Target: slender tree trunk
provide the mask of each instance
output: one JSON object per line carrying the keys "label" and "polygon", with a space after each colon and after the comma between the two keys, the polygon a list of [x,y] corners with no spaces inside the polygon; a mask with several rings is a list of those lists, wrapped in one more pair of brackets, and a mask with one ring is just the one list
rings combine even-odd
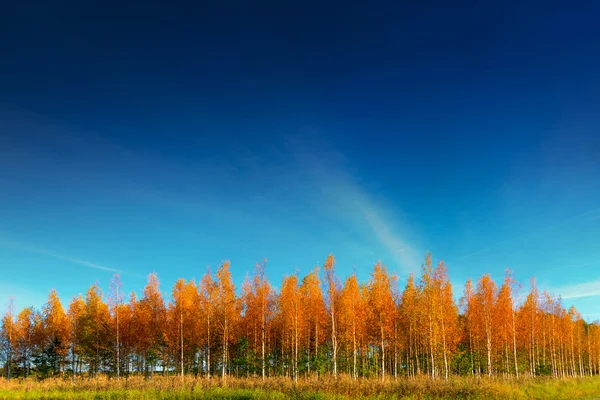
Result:
{"label": "slender tree trunk", "polygon": [[397,352],[398,354],[397,347],[398,338],[397,331],[397,325],[395,321],[394,326],[394,379],[397,379],[398,369],[398,359]]}
{"label": "slender tree trunk", "polygon": [[75,365],[75,349],[76,339],[74,338],[71,345],[71,351],[72,359],[71,361],[73,373],[72,380],[74,383],[75,379],[76,372]]}
{"label": "slender tree trunk", "polygon": [[[355,381],[357,378],[357,356],[356,335],[356,323],[355,319],[353,317],[353,376]],[[353,313],[353,315],[355,318],[355,313]]]}
{"label": "slender tree trunk", "polygon": [[384,335],[383,325],[382,322],[380,326],[381,344],[381,356],[382,376],[382,383],[385,379],[385,354]]}
{"label": "slender tree trunk", "polygon": [[265,323],[264,312],[263,310],[263,315],[262,332],[261,337],[262,347],[261,352],[262,350],[262,378],[264,382],[266,377],[265,370],[265,342]]}
{"label": "slender tree trunk", "polygon": [[337,378],[337,345],[336,330],[334,310],[334,301],[333,297],[334,295],[332,291],[331,300],[331,309],[332,331],[332,337],[333,359],[333,373],[335,378]]}
{"label": "slender tree trunk", "polygon": [[504,346],[505,354],[505,376],[509,376],[510,374],[510,368],[509,351],[509,347],[507,342],[506,341]]}
{"label": "slender tree trunk", "polygon": [[491,357],[492,349],[491,330],[490,315],[486,312],[485,319],[486,336],[487,358],[487,368],[488,376],[491,377],[492,375],[492,368]]}
{"label": "slender tree trunk", "polygon": [[446,337],[445,326],[443,309],[442,308],[441,319],[442,332],[443,348],[444,365],[445,371],[445,380],[448,380],[449,374],[449,369],[447,353]]}
{"label": "slender tree trunk", "polygon": [[[7,379],[10,380],[11,378],[11,369],[12,353],[10,349],[10,348],[8,350],[6,366],[7,375]],[[10,344],[8,345],[10,346]]]}
{"label": "slender tree trunk", "polygon": [[554,320],[554,314],[553,312],[551,317],[552,325],[551,347],[551,357],[552,365],[553,377],[556,378],[558,377],[558,367],[557,365],[556,346],[555,325]]}
{"label": "slender tree trunk", "polygon": [[598,346],[597,363],[597,373],[600,374],[600,342]]}
{"label": "slender tree trunk", "polygon": [[[420,356],[419,349],[419,344],[416,337],[413,338],[414,348],[414,355],[416,362],[416,374],[419,375],[421,374],[421,366],[420,359],[419,354]],[[415,331],[413,328],[413,332]],[[413,336],[415,335],[414,333]]]}
{"label": "slender tree trunk", "polygon": [[542,328],[541,326],[542,332],[542,364],[546,366],[546,333],[545,322],[546,318],[545,314],[542,314]]}
{"label": "slender tree trunk", "polygon": [[575,358],[574,343],[574,339],[573,328],[571,328],[571,367],[573,376],[576,376]]}
{"label": "slender tree trunk", "polygon": [[519,378],[519,374],[517,358],[516,334],[515,319],[515,314],[513,309],[512,314],[512,326],[513,346],[513,354],[514,362],[515,374],[517,379]]}
{"label": "slender tree trunk", "polygon": [[210,313],[209,311],[207,318],[207,378],[210,379],[211,375],[210,376],[211,370],[210,349],[211,344],[210,343]]}
{"label": "slender tree trunk", "polygon": [[297,383],[298,379],[298,318],[297,311],[298,313],[297,309],[295,313],[296,314],[294,320],[294,379]]}
{"label": "slender tree trunk", "polygon": [[227,337],[228,333],[227,328],[228,330],[227,323],[227,318],[225,318],[224,325],[223,336],[222,353],[223,351],[222,362],[222,377],[224,380],[226,372],[227,352]]}
{"label": "slender tree trunk", "polygon": [[307,376],[310,376],[310,336],[310,332],[311,330],[309,326],[308,330],[307,341]]}
{"label": "slender tree trunk", "polygon": [[[261,352],[262,366],[261,364],[262,370],[262,378],[264,382],[266,377],[265,370],[265,366],[266,362],[265,361],[266,345],[265,340],[266,342],[265,334],[266,336],[266,305],[265,290],[264,275],[261,275],[261,298],[262,302],[261,337]],[[264,272],[264,268],[262,271]]]}
{"label": "slender tree trunk", "polygon": [[431,313],[429,313],[429,339],[431,363],[430,370],[431,368],[431,374],[432,378],[435,378],[435,367],[434,350],[433,325]]}
{"label": "slender tree trunk", "polygon": [[[318,322],[315,322],[315,360],[319,359],[318,358]],[[317,368],[317,377],[319,373],[318,369]]]}
{"label": "slender tree trunk", "polygon": [[592,355],[590,339],[590,334],[591,332],[589,326],[588,329],[587,335],[588,349],[588,361],[589,375],[591,376],[593,375],[592,364]]}
{"label": "slender tree trunk", "polygon": [[469,350],[471,366],[471,373],[472,375],[475,374],[474,356],[473,352],[472,335],[471,329],[469,326]]}
{"label": "slender tree trunk", "polygon": [[532,376],[535,376],[536,369],[535,368],[535,308],[534,310],[535,305],[533,303],[531,306],[531,342],[530,363],[530,367]]}
{"label": "slender tree trunk", "polygon": [[183,381],[184,375],[184,353],[183,322],[183,313],[181,309],[180,312],[180,359],[181,377]]}
{"label": "slender tree trunk", "polygon": [[116,317],[116,343],[117,349],[116,347],[117,363],[117,378],[121,377],[120,376],[120,342],[119,321],[119,305],[118,298],[119,300],[118,285],[117,287],[117,296]]}
{"label": "slender tree trunk", "polygon": [[487,362],[488,376],[492,376],[491,354],[491,338],[489,333],[488,333],[486,342],[487,344]]}
{"label": "slender tree trunk", "polygon": [[409,333],[408,342],[407,355],[407,359],[408,375],[410,376],[414,375],[415,371],[414,370],[413,353],[413,349],[412,328],[412,322],[409,322]]}

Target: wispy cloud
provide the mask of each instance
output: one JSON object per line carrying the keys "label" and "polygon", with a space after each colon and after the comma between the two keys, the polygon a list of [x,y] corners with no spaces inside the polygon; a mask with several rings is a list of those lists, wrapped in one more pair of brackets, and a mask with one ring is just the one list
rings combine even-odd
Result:
{"label": "wispy cloud", "polygon": [[369,232],[374,239],[389,252],[394,261],[403,272],[410,272],[420,265],[418,253],[414,246],[415,235],[403,222],[398,216],[398,212],[394,212],[385,206],[385,202],[367,190],[357,179],[348,165],[345,156],[341,152],[331,148],[318,134],[312,134],[309,146],[304,136],[301,143],[293,140],[293,150],[297,157],[299,164],[308,176],[309,187],[306,192],[311,193],[313,204],[329,215],[335,215],[344,223],[348,230],[357,229]]}
{"label": "wispy cloud", "polygon": [[118,273],[120,273],[123,271],[117,269],[111,268],[74,257],[67,256],[50,251],[12,240],[4,238],[0,238],[0,245],[28,252],[42,255],[58,259],[72,263],[82,265],[91,268]]}
{"label": "wispy cloud", "polygon": [[576,284],[568,285],[554,289],[553,292],[565,299],[583,298],[584,297],[600,296],[600,279],[595,280]]}
{"label": "wispy cloud", "polygon": [[[385,199],[358,179],[361,174],[355,171],[346,156],[316,133],[288,138],[289,142],[267,144],[259,151],[244,149],[242,144],[235,143],[235,158],[219,157],[195,161],[166,159],[159,155],[124,148],[102,137],[85,132],[71,133],[71,128],[51,125],[46,129],[44,120],[32,125],[20,121],[41,120],[32,115],[11,120],[1,126],[23,132],[46,132],[50,129],[53,135],[42,135],[50,146],[62,151],[30,153],[30,148],[19,143],[4,147],[11,158],[11,164],[35,161],[42,171],[57,182],[80,177],[76,185],[87,190],[98,190],[95,186],[88,189],[88,173],[100,174],[107,186],[102,188],[142,204],[165,206],[184,214],[200,218],[210,224],[215,216],[245,226],[259,225],[284,230],[286,235],[302,240],[321,227],[325,238],[338,247],[350,247],[365,260],[381,256],[403,272],[412,271],[420,265],[420,250],[416,250],[417,241],[413,230],[405,224],[396,205],[390,206]],[[116,269],[57,252],[0,237],[0,244],[99,270],[122,272]],[[51,157],[55,154],[70,154],[79,168],[74,172],[69,163],[59,163]],[[101,161],[94,157],[110,157],[114,168],[98,171],[96,167]],[[95,149],[90,153],[79,154],[78,149]],[[198,236],[195,230],[190,227],[190,239]],[[302,216],[302,224],[294,224]]]}
{"label": "wispy cloud", "polygon": [[395,232],[392,229],[381,217],[377,209],[373,208],[371,204],[366,204],[363,211],[365,217],[376,236],[379,240],[395,258],[400,265],[406,269],[409,270],[418,266],[417,255],[416,251],[409,245],[405,239]]}

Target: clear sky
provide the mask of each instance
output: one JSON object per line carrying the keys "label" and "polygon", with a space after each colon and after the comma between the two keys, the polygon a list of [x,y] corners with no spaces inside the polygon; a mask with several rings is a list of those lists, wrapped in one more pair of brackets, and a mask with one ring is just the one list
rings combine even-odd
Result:
{"label": "clear sky", "polygon": [[566,306],[575,304],[588,321],[600,316],[600,2],[562,2],[531,6],[523,2],[422,2],[302,3],[225,1],[188,3],[39,2],[3,4],[0,14],[0,299],[3,305],[13,295],[17,307],[43,304],[50,288],[56,288],[65,303],[97,280],[106,292],[113,272],[120,271],[126,289],[140,291],[149,272],[157,272],[166,293],[178,277],[199,279],[206,269],[230,258],[237,285],[266,256],[269,278],[278,286],[284,274],[306,273],[333,252],[341,278],[355,271],[365,281],[377,259],[404,280],[411,271],[418,271],[427,250],[447,263],[458,297],[467,278],[489,273],[499,282],[508,267],[528,290],[528,279],[535,274],[540,287],[564,296]]}

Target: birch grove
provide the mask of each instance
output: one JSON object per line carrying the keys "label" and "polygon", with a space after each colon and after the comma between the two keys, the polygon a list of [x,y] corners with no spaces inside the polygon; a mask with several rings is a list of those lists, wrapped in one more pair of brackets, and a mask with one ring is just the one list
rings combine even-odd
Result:
{"label": "birch grove", "polygon": [[586,321],[575,307],[567,307],[561,298],[538,288],[533,278],[526,289],[517,283],[512,272],[508,270],[498,285],[489,273],[467,280],[461,296],[457,298],[444,260],[435,262],[428,252],[418,275],[399,276],[381,262],[375,263],[369,275],[364,269],[340,281],[336,274],[336,259],[331,255],[303,277],[298,272],[285,276],[278,288],[269,281],[266,259],[259,263],[237,290],[228,261],[223,262],[214,274],[209,269],[199,281],[178,279],[168,296],[162,289],[157,274],[150,274],[139,298],[134,291],[126,296],[119,276],[114,277],[109,294],[105,296],[98,284],[91,285],[84,295],[74,296],[65,307],[54,289],[41,309],[27,307],[17,312],[10,306],[0,321],[0,371],[5,378],[58,376],[65,377],[110,375],[116,378],[134,375],[174,375],[227,376],[286,377],[296,380],[309,377],[346,374],[354,378],[396,379],[421,375],[436,379],[447,379],[454,375],[499,376],[549,376],[557,378],[600,374],[600,323]]}

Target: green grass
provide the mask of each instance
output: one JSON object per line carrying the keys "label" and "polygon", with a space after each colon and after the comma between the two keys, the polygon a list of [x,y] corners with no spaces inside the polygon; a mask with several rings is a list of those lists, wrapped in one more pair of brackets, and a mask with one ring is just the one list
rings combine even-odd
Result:
{"label": "green grass", "polygon": [[479,379],[471,377],[455,377],[448,381],[425,378],[390,380],[384,383],[377,380],[364,380],[354,381],[344,376],[336,381],[330,378],[301,380],[297,383],[285,378],[270,378],[264,382],[258,378],[231,378],[224,382],[217,379],[209,380],[202,378],[186,377],[184,381],[174,377],[159,377],[149,380],[138,377],[117,380],[102,377],[95,379],[80,379],[76,382],[59,379],[37,381],[33,379],[8,381],[0,378],[0,399],[87,399],[142,399],[153,400],[230,399],[234,400],[251,399],[263,399],[272,400],[295,399],[306,400],[379,399],[431,400],[444,399],[495,400],[556,399],[600,399],[600,377],[590,377],[555,380],[546,378],[504,379]]}

